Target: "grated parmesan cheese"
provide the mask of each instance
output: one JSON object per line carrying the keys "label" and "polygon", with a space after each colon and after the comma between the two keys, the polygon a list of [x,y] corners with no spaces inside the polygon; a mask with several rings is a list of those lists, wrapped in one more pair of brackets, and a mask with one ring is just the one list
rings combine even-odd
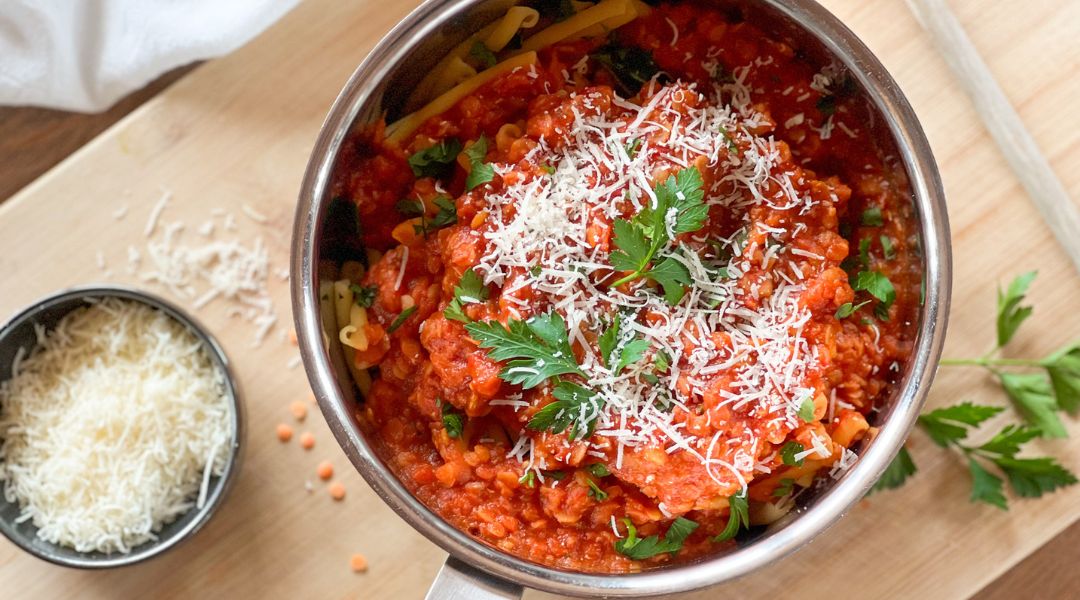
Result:
{"label": "grated parmesan cheese", "polygon": [[18,356],[12,379],[0,384],[0,473],[6,500],[20,503],[18,522],[32,521],[40,539],[84,552],[125,553],[138,545],[155,539],[162,527],[205,500],[211,476],[223,474],[232,433],[229,402],[225,394],[223,374],[212,365],[201,342],[181,324],[161,312],[136,302],[106,298],[64,317],[50,334],[38,327],[38,347],[27,357]]}

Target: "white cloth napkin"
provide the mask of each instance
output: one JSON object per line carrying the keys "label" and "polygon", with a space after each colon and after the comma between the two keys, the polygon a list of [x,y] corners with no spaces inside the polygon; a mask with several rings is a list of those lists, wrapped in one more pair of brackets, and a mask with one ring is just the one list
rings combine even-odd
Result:
{"label": "white cloth napkin", "polygon": [[75,111],[92,112],[103,110],[128,93],[176,66],[228,53],[251,39],[289,11],[299,0],[0,0],[0,105],[35,105]]}

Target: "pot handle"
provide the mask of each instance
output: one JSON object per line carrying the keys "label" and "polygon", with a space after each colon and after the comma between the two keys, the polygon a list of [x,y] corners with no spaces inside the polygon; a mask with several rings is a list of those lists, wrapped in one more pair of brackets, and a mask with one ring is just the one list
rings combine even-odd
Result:
{"label": "pot handle", "polygon": [[424,600],[521,600],[524,590],[521,586],[498,578],[471,566],[453,557],[449,556],[437,575]]}

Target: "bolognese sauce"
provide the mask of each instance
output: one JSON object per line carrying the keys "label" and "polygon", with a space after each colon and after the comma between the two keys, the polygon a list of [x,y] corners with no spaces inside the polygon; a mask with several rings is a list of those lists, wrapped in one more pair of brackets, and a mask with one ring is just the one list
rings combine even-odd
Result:
{"label": "bolognese sauce", "polygon": [[[743,530],[782,516],[817,479],[837,475],[855,463],[857,443],[870,433],[873,410],[895,381],[910,351],[920,299],[920,260],[907,180],[869,130],[870,110],[836,66],[813,64],[788,43],[730,14],[688,2],[652,7],[605,37],[576,36],[539,50],[534,61],[499,74],[404,134],[380,124],[347,144],[334,190],[355,205],[369,264],[343,269],[349,326],[341,335],[364,395],[356,416],[388,465],[414,495],[454,526],[501,550],[547,566],[591,572],[630,572],[720,551]],[[470,59],[481,66],[491,58],[474,46]]]}

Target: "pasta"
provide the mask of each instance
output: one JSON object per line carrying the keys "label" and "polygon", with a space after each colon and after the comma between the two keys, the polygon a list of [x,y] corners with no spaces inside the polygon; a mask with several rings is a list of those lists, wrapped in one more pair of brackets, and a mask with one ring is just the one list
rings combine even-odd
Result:
{"label": "pasta", "polygon": [[[844,474],[874,431],[875,409],[898,379],[915,335],[920,268],[905,184],[887,164],[888,151],[866,127],[872,116],[834,70],[743,20],[689,1],[650,8],[635,0],[574,3],[575,15],[515,11],[471,38],[504,60],[465,79],[390,127],[374,126],[355,146],[365,151],[344,161],[336,189],[356,202],[362,245],[371,249],[367,270],[344,264],[336,289],[339,339],[365,397],[356,411],[374,446],[405,487],[452,525],[514,556],[559,568],[604,573],[636,571],[717,552],[745,529],[775,524],[805,500],[804,492]],[[872,274],[892,293],[876,295],[856,282]],[[628,540],[654,537],[665,545],[648,553]],[[507,35],[533,27],[518,48]],[[475,69],[478,65],[458,53],[449,57]]]}
{"label": "pasta", "polygon": [[494,28],[487,36],[484,42],[489,50],[496,53],[502,51],[516,34],[522,29],[529,29],[536,26],[539,21],[539,14],[535,9],[515,6],[509,9],[505,17],[498,22]]}
{"label": "pasta", "polygon": [[535,52],[527,52],[504,61],[491,68],[486,70],[463,82],[441,95],[420,110],[387,127],[387,138],[396,141],[402,141],[426,120],[444,112],[467,95],[499,76],[515,69],[537,64],[537,56]]}

